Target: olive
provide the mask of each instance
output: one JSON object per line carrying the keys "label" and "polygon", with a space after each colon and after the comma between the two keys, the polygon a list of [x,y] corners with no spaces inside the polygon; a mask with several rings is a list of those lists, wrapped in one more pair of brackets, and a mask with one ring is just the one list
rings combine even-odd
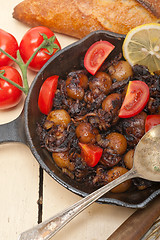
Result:
{"label": "olive", "polygon": [[110,76],[105,72],[97,72],[94,76],[92,80],[89,83],[89,87],[91,91],[97,93],[97,95],[98,95],[103,92],[103,93],[107,94],[109,91],[112,84],[112,80]]}
{"label": "olive", "polygon": [[62,168],[66,168],[72,171],[74,170],[74,164],[70,162],[70,160],[68,152],[61,152],[57,153],[53,152],[52,155],[53,159],[57,165],[58,167]]}
{"label": "olive", "polygon": [[133,161],[134,153],[134,149],[129,150],[124,156],[124,160],[123,158],[126,167],[129,169],[131,169],[133,166]]}
{"label": "olive", "polygon": [[109,95],[103,100],[102,105],[102,109],[106,111],[106,112],[110,112],[114,113],[113,112],[117,113],[121,106],[122,100],[121,94],[117,93],[113,93]]}
{"label": "olive", "polygon": [[[108,183],[109,182],[110,182],[114,180],[124,174],[129,170],[125,169],[127,168],[121,167],[116,166],[114,167],[107,172]],[[119,193],[127,191],[131,185],[131,180],[128,180],[120,184],[116,187],[111,190],[111,191],[115,193]]]}
{"label": "olive", "polygon": [[109,135],[107,135],[106,139],[110,140],[109,141],[108,147],[115,151],[116,153],[121,155],[124,154],[127,148],[127,141],[125,137],[121,134],[119,133],[114,132],[110,133]]}
{"label": "olive", "polygon": [[85,90],[88,86],[88,77],[84,74],[80,72],[73,72],[69,74],[66,81],[66,87],[67,95],[71,98],[75,100],[82,100],[84,96],[84,88]]}
{"label": "olive", "polygon": [[133,73],[132,68],[128,62],[126,61],[120,60],[122,61],[120,61],[116,64],[112,65],[108,68],[109,74],[110,75],[112,79],[116,79],[117,81],[121,81],[127,79],[129,77],[133,76]]}
{"label": "olive", "polygon": [[96,130],[92,129],[92,127],[90,123],[81,123],[77,126],[76,131],[76,135],[79,141],[83,143],[90,143],[94,144],[96,141]]}
{"label": "olive", "polygon": [[[60,125],[64,127],[67,127],[71,120],[70,116],[66,110],[62,109],[58,110],[60,109],[55,110],[51,111],[47,117],[46,122],[47,125],[47,121],[48,122],[53,125],[53,124],[56,125]],[[44,125],[45,127],[45,124]]]}

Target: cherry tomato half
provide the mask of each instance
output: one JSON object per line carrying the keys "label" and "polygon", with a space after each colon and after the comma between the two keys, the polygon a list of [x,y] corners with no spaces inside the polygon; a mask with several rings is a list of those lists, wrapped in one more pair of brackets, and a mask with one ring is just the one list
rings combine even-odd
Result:
{"label": "cherry tomato half", "polygon": [[[32,28],[26,32],[22,39],[20,43],[19,50],[22,58],[25,63],[27,62],[37,48],[43,41],[43,36],[41,35],[42,33],[46,35],[49,38],[56,35],[49,29],[47,27],[39,26],[40,27],[36,27]],[[57,50],[55,48],[52,55],[48,54],[50,52],[46,49],[41,49],[36,55],[29,65],[30,68],[35,71],[39,71],[46,62],[54,55]],[[60,44],[57,39],[55,39],[54,44],[57,44],[61,50],[61,48]]]}
{"label": "cherry tomato half", "polygon": [[87,51],[84,58],[84,65],[88,72],[89,72],[93,75],[95,74],[105,60],[111,52],[115,47],[110,43],[108,41],[104,41],[100,40],[91,45],[89,49]]}
{"label": "cherry tomato half", "polygon": [[152,127],[157,125],[160,124],[160,115],[148,115],[145,122],[145,132],[149,131]]}
{"label": "cherry tomato half", "polygon": [[[1,110],[10,108],[15,106],[20,102],[22,95],[22,91],[20,90],[16,87],[6,81],[1,78],[0,79],[0,108]],[[21,86],[22,86],[22,80],[21,76],[17,70],[10,66],[3,66],[5,67],[0,67],[0,73],[1,71],[5,71],[5,72],[3,76],[13,81]]]}
{"label": "cherry tomato half", "polygon": [[147,84],[141,81],[135,80],[137,81],[131,81],[129,82],[125,98],[122,105],[119,113],[119,117],[124,118],[128,118],[136,115],[141,112],[147,103],[149,99],[149,88]]}
{"label": "cherry tomato half", "polygon": [[98,163],[102,155],[103,151],[103,149],[99,147],[92,144],[88,144],[80,143],[79,141],[79,144],[81,148],[81,155],[84,160],[87,164],[88,166],[93,167]]}
{"label": "cherry tomato half", "polygon": [[40,111],[44,114],[48,115],[52,108],[54,96],[57,89],[58,80],[59,76],[57,74],[46,79],[42,85],[40,91],[38,99],[38,104]]}
{"label": "cherry tomato half", "polygon": [[[7,32],[1,29],[0,30],[0,48],[12,56],[12,57],[16,58],[17,56],[18,45],[17,41],[14,36]],[[1,51],[0,54],[0,66],[5,66],[10,65],[13,61],[4,54]]]}

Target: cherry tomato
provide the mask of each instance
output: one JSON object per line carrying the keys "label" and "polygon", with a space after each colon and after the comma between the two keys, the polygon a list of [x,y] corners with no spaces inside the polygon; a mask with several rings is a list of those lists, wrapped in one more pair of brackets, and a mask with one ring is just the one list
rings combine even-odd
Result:
{"label": "cherry tomato", "polygon": [[[22,91],[20,90],[16,87],[6,81],[1,78],[0,79],[0,108],[1,110],[10,108],[15,106],[20,102],[22,95]],[[13,81],[21,86],[22,86],[22,80],[21,76],[17,70],[10,66],[3,66],[5,67],[0,67],[0,72],[5,71],[4,75],[3,76]]]}
{"label": "cherry tomato", "polygon": [[88,72],[89,72],[93,75],[95,74],[105,60],[113,49],[116,47],[112,45],[112,44],[107,41],[104,41],[100,40],[91,45],[89,49],[87,51],[84,58],[84,65]]}
{"label": "cherry tomato", "polygon": [[[0,30],[0,48],[12,56],[12,57],[16,58],[17,56],[18,45],[17,41],[14,36],[7,32],[1,29]],[[0,66],[5,66],[10,65],[13,61],[4,54],[1,51],[0,54]]]}
{"label": "cherry tomato", "polygon": [[79,144],[81,148],[81,155],[84,160],[87,164],[88,166],[93,167],[98,163],[102,155],[103,151],[103,149],[95,145],[91,144],[87,144],[81,143],[79,141]]}
{"label": "cherry tomato", "polygon": [[[26,32],[26,33],[23,37],[20,43],[19,50],[22,58],[25,63],[26,63],[31,56],[37,48],[43,41],[43,36],[41,35],[42,33],[46,35],[49,38],[56,35],[49,29],[47,27],[39,26],[40,27],[36,27],[32,28]],[[46,62],[54,55],[57,50],[55,48],[52,55],[48,54],[50,52],[46,49],[41,49],[36,55],[32,61],[31,62],[29,66],[32,70],[39,71]],[[61,50],[61,48],[60,44],[57,39],[55,39],[54,44],[57,44]]]}
{"label": "cherry tomato", "polygon": [[130,81],[128,86],[125,98],[122,105],[119,113],[119,117],[124,118],[128,118],[136,115],[141,112],[147,103],[149,99],[149,88],[147,84],[141,81],[135,80],[137,81]]}
{"label": "cherry tomato", "polygon": [[157,125],[160,124],[160,115],[148,115],[145,122],[145,132],[149,131],[152,127]]}
{"label": "cherry tomato", "polygon": [[40,91],[38,99],[38,104],[40,111],[44,114],[48,115],[48,114],[51,110],[52,109],[53,101],[55,94],[55,93],[57,89],[58,80],[59,76],[57,74],[46,79],[42,85]]}

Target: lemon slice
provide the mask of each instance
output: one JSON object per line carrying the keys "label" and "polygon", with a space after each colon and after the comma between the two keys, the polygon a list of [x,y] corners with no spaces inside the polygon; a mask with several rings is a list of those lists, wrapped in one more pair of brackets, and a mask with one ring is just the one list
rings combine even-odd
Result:
{"label": "lemon slice", "polygon": [[125,39],[122,47],[123,53],[124,58],[129,62],[131,66],[138,64],[148,67],[149,71],[151,72],[155,72],[160,70],[160,24],[156,23],[152,23],[154,24],[147,24],[141,25],[135,28],[128,32]]}

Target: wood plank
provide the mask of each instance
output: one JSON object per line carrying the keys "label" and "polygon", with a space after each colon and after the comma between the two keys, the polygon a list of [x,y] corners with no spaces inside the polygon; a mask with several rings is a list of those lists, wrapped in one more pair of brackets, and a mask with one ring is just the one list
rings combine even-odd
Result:
{"label": "wood plank", "polygon": [[0,227],[0,231],[1,239],[10,240],[16,240],[19,234],[25,230],[37,224],[38,214],[38,207],[37,202],[38,198],[39,176],[39,166],[27,146],[19,143],[8,143],[6,144],[1,144],[0,147],[0,204],[1,208]]}
{"label": "wood plank", "polygon": [[[129,209],[122,207],[112,205],[95,203],[91,205],[91,206],[81,213],[51,239],[58,240],[62,239],[65,240],[72,240],[70,239],[79,240],[104,240],[111,235],[116,228],[132,214],[136,210],[132,209]],[[76,195],[77,194],[72,193],[64,188],[49,176],[48,174],[44,173],[44,182],[43,205],[43,221],[48,218],[63,210],[76,202],[82,198]]]}

